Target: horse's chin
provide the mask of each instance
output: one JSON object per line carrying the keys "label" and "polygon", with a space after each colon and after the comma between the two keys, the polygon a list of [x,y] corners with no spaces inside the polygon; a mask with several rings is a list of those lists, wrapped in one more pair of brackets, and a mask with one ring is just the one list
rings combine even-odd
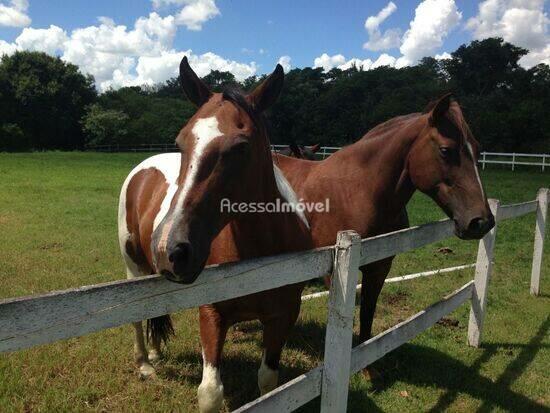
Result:
{"label": "horse's chin", "polygon": [[203,265],[201,268],[194,271],[188,270],[182,273],[173,273],[166,270],[160,273],[169,281],[181,284],[190,284],[194,283],[202,271],[204,267]]}
{"label": "horse's chin", "polygon": [[455,236],[462,240],[477,240],[482,239],[486,232],[474,232],[462,229],[458,226],[457,226],[455,222],[454,232]]}

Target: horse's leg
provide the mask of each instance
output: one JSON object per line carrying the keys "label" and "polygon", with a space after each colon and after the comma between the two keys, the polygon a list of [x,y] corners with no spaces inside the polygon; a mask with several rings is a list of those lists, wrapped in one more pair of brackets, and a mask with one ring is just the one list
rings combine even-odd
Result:
{"label": "horse's leg", "polygon": [[[392,262],[394,257],[390,257],[383,260],[372,263],[362,267],[361,266],[362,276],[361,302],[360,309],[360,332],[359,336],[361,343],[371,338],[373,321],[376,308],[377,301],[386,277],[390,270]],[[367,366],[363,371],[364,375],[372,379],[381,375],[371,366]]]}
{"label": "horse's leg", "polygon": [[373,321],[376,308],[377,301],[386,277],[390,270],[394,256],[389,258],[368,264],[360,268],[362,275],[361,302],[360,309],[360,332],[359,336],[361,343],[371,338]]}
{"label": "horse's leg", "polygon": [[[134,334],[134,358],[137,366],[139,370],[140,377],[145,379],[154,375],[155,371],[151,364],[149,359],[145,342],[145,337],[142,322],[133,322]],[[140,276],[142,274],[136,274],[127,267],[127,278],[132,279]]]}
{"label": "horse's leg", "polygon": [[258,385],[261,395],[265,394],[277,387],[279,374],[279,365],[281,353],[290,332],[295,323],[299,313],[299,307],[300,301],[297,302],[297,308],[282,317],[263,322],[264,327],[263,336],[263,352],[261,365],[258,371]]}
{"label": "horse's leg", "polygon": [[224,389],[220,376],[220,365],[222,352],[228,326],[219,313],[211,306],[201,306],[199,310],[200,320],[200,333],[203,355],[203,368],[202,381],[197,390],[199,409],[201,413],[218,412],[222,406]]}
{"label": "horse's leg", "polygon": [[159,361],[160,360],[162,356],[160,340],[151,340],[151,344],[152,348],[149,350],[148,354],[148,358],[151,363],[155,363]]}
{"label": "horse's leg", "polygon": [[154,375],[155,371],[149,360],[145,343],[145,340],[142,323],[141,321],[139,322],[134,322],[133,324],[135,336],[134,345],[134,358],[139,370],[140,377],[145,379]]}
{"label": "horse's leg", "polygon": [[[363,342],[371,338],[373,320],[377,302],[380,292],[384,284],[385,279],[390,271],[394,256],[382,260],[368,264],[360,268],[362,275],[361,304],[360,309],[360,340]],[[409,226],[408,216],[407,212],[404,208],[397,217],[392,225],[388,227],[387,232],[403,229]]]}

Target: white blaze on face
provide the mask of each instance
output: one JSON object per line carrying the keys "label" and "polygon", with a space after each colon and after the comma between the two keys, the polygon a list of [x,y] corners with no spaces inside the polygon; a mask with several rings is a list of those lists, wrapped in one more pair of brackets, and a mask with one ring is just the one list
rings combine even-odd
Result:
{"label": "white blaze on face", "polygon": [[178,217],[183,209],[183,205],[188,194],[193,185],[203,157],[205,150],[210,143],[218,137],[222,136],[222,132],[219,130],[217,117],[213,116],[197,120],[192,129],[193,138],[195,141],[193,152],[190,156],[185,179],[182,185],[182,188],[178,196],[174,211],[174,215],[164,226],[161,237],[159,241],[159,249],[166,249],[167,239],[176,217]]}
{"label": "white blaze on face", "polygon": [[181,211],[185,200],[189,191],[194,183],[205,149],[211,142],[222,135],[222,133],[218,127],[218,119],[213,115],[212,117],[199,119],[195,124],[192,130],[193,136],[195,143],[194,149],[189,162],[186,177],[181,191],[178,197],[176,207],[176,211]]}
{"label": "white blaze on face", "polygon": [[470,143],[466,142],[467,147],[473,161],[475,173],[477,178],[482,196],[482,197],[486,197],[485,196],[483,188],[478,169],[478,167],[476,159],[474,155],[473,149]]}

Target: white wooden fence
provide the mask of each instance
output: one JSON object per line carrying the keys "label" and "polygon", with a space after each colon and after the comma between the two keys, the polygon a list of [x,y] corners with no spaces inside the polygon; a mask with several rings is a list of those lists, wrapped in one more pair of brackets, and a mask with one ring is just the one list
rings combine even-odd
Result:
{"label": "white wooden fence", "polygon": [[[517,165],[528,166],[538,166],[543,171],[550,166],[550,154],[503,153],[493,152],[481,152],[479,162],[484,170],[487,164],[493,164],[510,165],[513,171]],[[175,145],[170,143],[158,144],[150,143],[152,144],[144,144],[122,145],[118,144],[106,145],[87,145],[86,150],[101,152],[174,152],[178,150]],[[320,159],[324,159],[340,149],[342,147],[324,146],[319,148],[316,156]],[[288,145],[271,145],[272,150],[280,150],[288,148]]]}
{"label": "white wooden fence", "polygon": [[[333,271],[326,336],[324,363],[286,383],[269,393],[239,408],[235,412],[290,412],[321,394],[321,412],[342,412],[346,411],[349,377],[427,329],[466,301],[471,299],[471,313],[467,340],[471,345],[478,346],[481,338],[497,226],[480,241],[476,269],[475,278],[440,301],[380,334],[352,349],[353,310],[359,266],[420,247],[453,236],[453,223],[447,219],[362,240],[352,231],[339,232],[336,246],[313,250],[207,267],[193,285],[176,284],[156,275],[54,292],[42,295],[0,300],[0,352],[14,351],[71,337],[77,337],[93,332],[201,305],[230,299],[323,276]],[[497,222],[537,211],[535,241],[531,281],[531,294],[539,295],[545,226],[549,199],[549,189],[540,189],[536,200],[512,205],[500,206],[498,201],[491,200],[490,204]]]}

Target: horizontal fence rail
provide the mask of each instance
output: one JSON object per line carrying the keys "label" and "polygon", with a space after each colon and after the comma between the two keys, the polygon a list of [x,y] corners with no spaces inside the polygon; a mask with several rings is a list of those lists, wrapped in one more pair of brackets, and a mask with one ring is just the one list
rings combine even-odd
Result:
{"label": "horizontal fence rail", "polygon": [[[515,166],[519,165],[526,166],[538,166],[543,171],[550,166],[550,154],[505,153],[493,152],[481,152],[478,162],[482,165],[482,169],[485,169],[487,164],[491,164],[510,165],[512,170],[515,170]],[[87,145],[85,149],[89,151],[104,152],[175,152],[179,149],[172,143],[153,143],[149,144],[139,144],[127,145],[123,144],[101,145]],[[317,159],[324,159],[342,148],[341,147],[327,146],[322,146],[316,153]],[[275,144],[271,146],[272,150],[277,151],[287,149],[288,145]]]}
{"label": "horizontal fence rail", "polygon": [[197,281],[190,285],[176,284],[156,275],[55,292],[43,295],[4,300],[0,301],[0,352],[17,350],[62,339],[79,336],[104,329],[159,316],[184,309],[238,297],[320,277],[330,273],[333,265],[333,246],[321,249],[209,267],[205,269]]}
{"label": "horizontal fence rail", "polygon": [[[496,227],[479,242],[475,278],[445,298],[352,349],[353,309],[358,272],[360,266],[452,237],[455,225],[449,220],[443,220],[361,240],[353,231],[339,232],[337,245],[318,249],[207,267],[193,285],[176,284],[156,275],[48,293],[42,295],[0,300],[0,352],[14,351],[163,315],[183,309],[244,296],[332,274],[324,362],[314,369],[299,376],[269,393],[239,408],[237,412],[281,412],[292,411],[321,394],[321,412],[344,412],[346,408],[349,376],[362,369],[427,329],[468,300],[472,302],[468,336],[470,345],[479,346],[486,309],[486,300],[492,265]],[[536,212],[535,240],[531,280],[531,294],[539,295],[545,227],[550,193],[547,189],[540,189],[537,200],[502,206],[495,200],[488,200],[497,222]]]}

